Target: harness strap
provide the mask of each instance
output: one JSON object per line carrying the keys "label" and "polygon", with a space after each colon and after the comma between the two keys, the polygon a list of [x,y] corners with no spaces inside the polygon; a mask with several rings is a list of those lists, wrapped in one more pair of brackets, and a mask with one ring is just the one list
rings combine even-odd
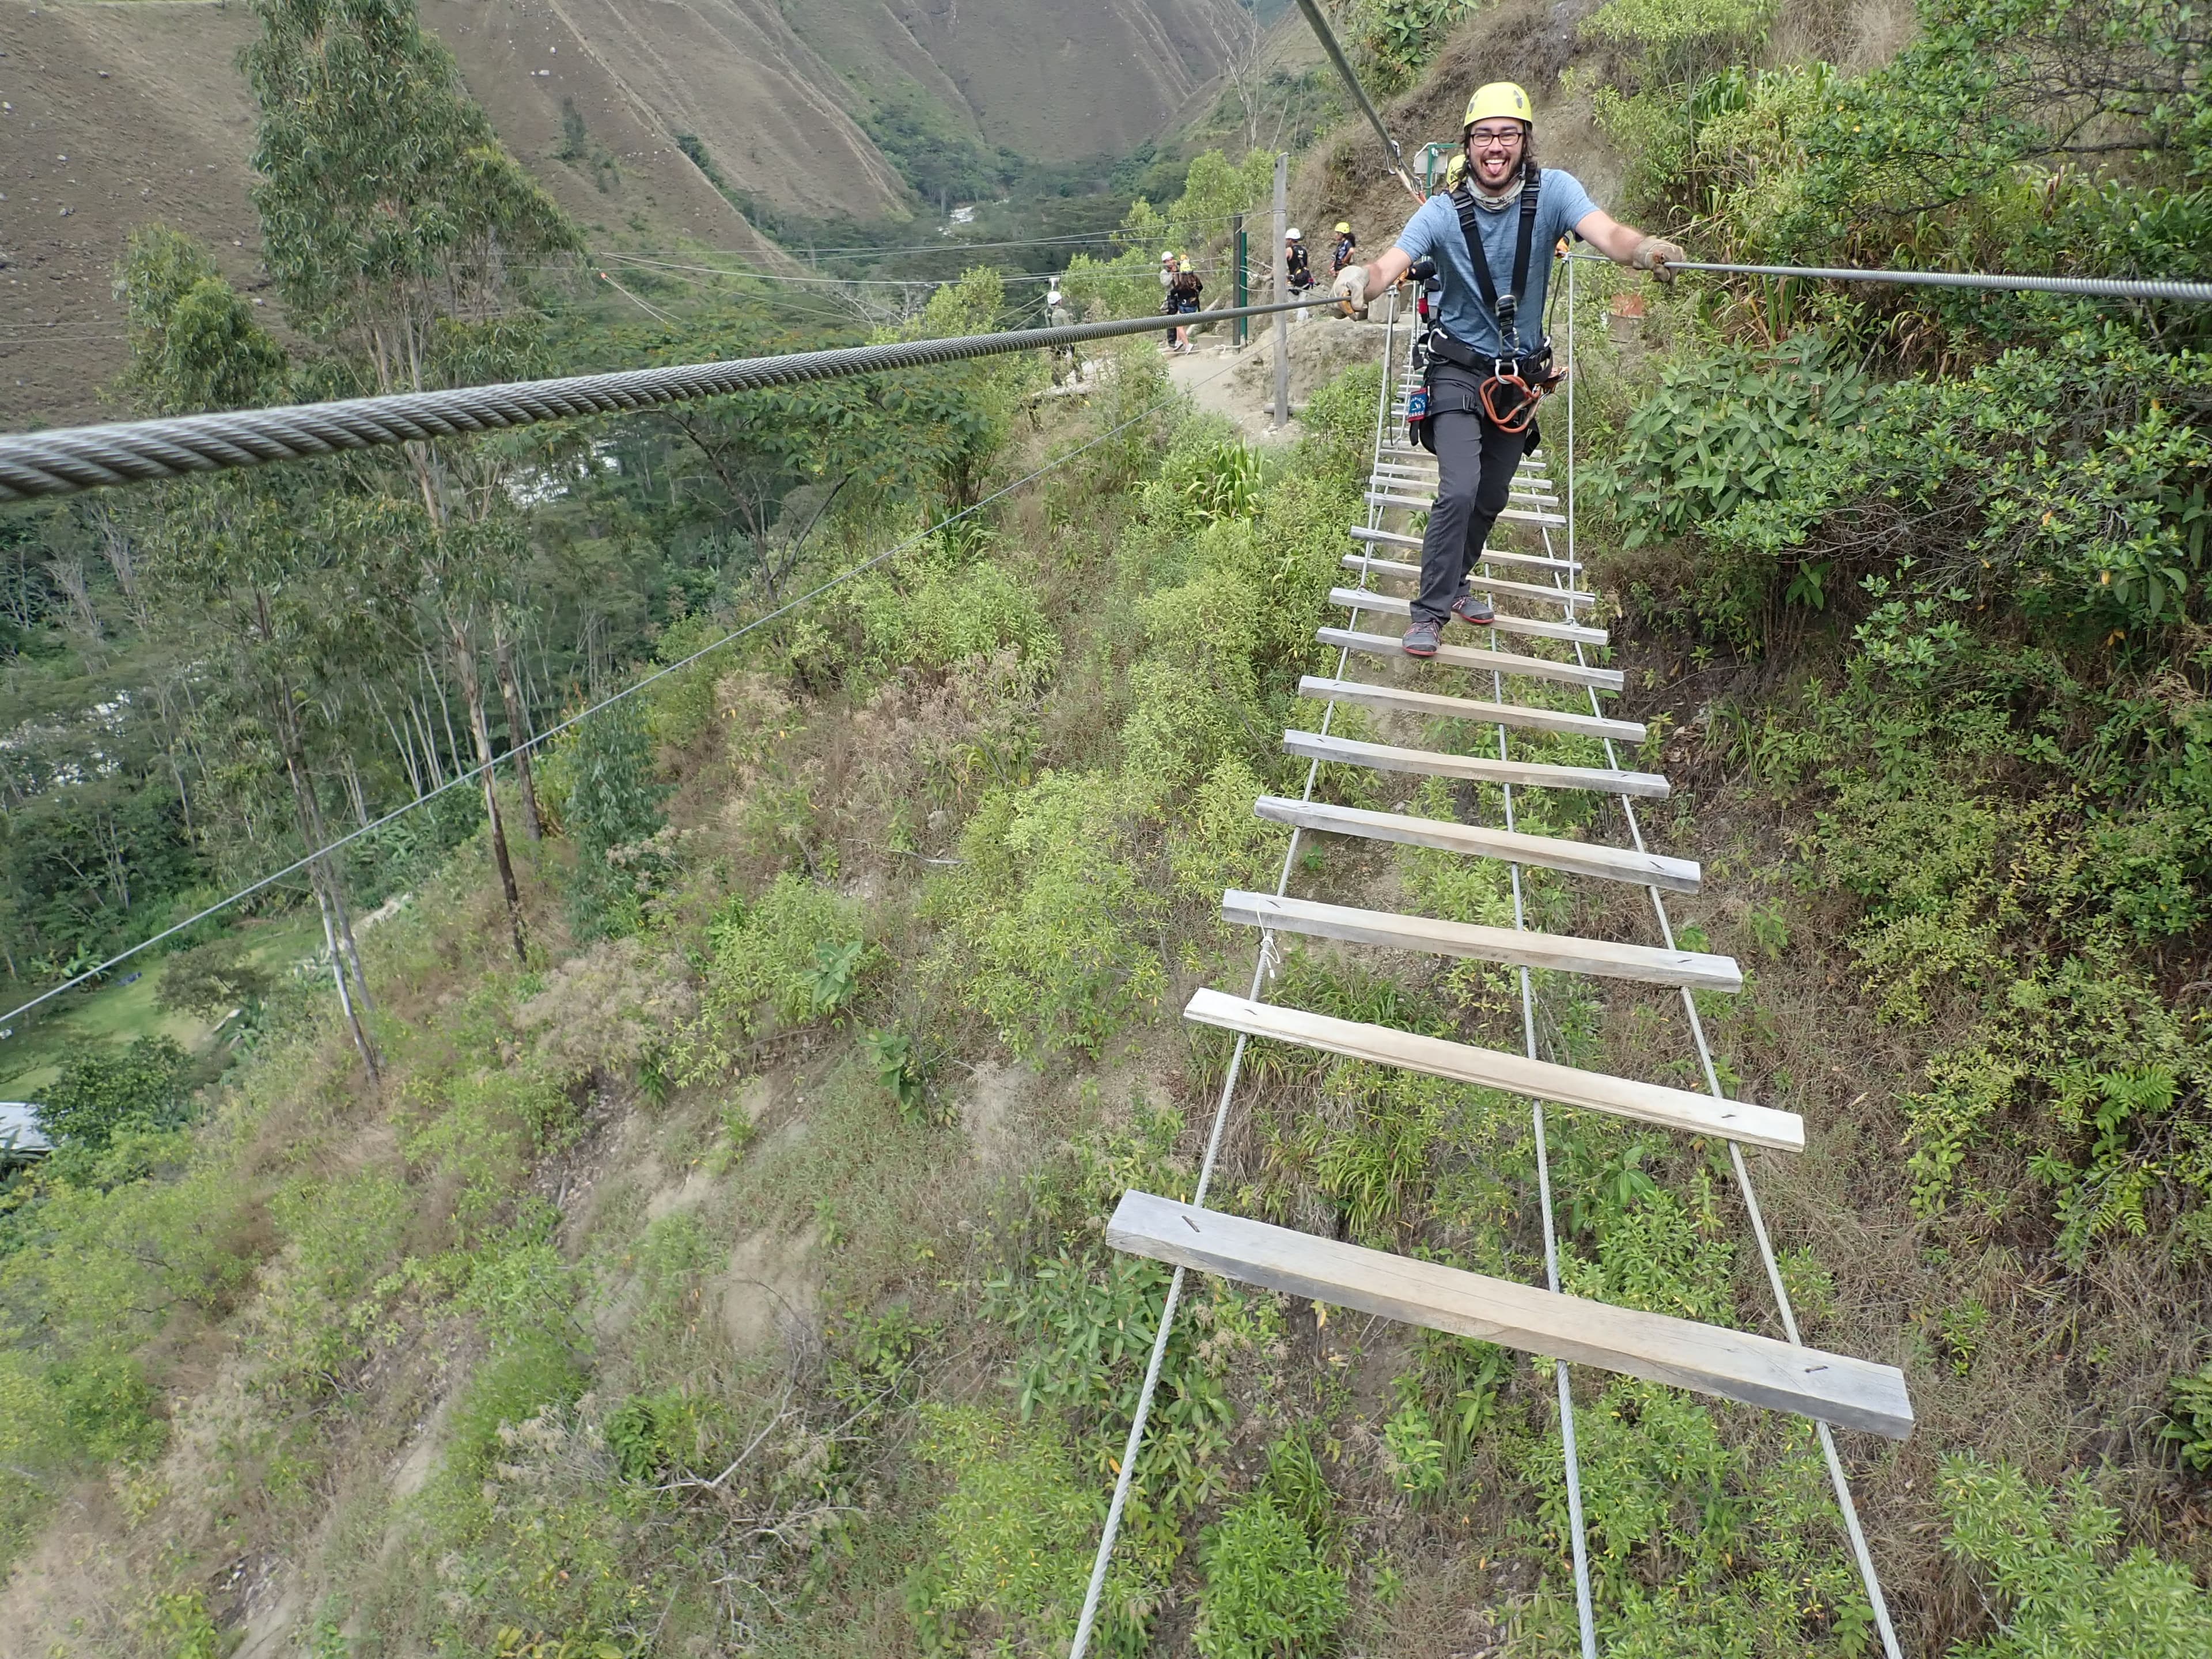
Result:
{"label": "harness strap", "polygon": [[1529,270],[1534,230],[1538,213],[1541,170],[1532,162],[1525,164],[1510,289],[1500,295],[1480,232],[1479,216],[1481,210],[1474,202],[1471,184],[1464,177],[1451,198],[1466,242],[1478,290],[1498,322],[1504,356],[1518,357],[1520,349],[1516,316],[1518,301],[1526,288]]}

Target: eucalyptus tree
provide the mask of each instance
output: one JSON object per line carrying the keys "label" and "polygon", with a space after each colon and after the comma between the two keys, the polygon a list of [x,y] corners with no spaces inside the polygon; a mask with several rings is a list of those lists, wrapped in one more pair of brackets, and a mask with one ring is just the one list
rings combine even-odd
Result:
{"label": "eucalyptus tree", "polygon": [[[262,222],[266,258],[290,319],[307,336],[344,351],[368,386],[380,392],[516,376],[529,370],[536,334],[526,310],[533,270],[581,250],[576,229],[507,151],[464,88],[451,53],[422,30],[411,0],[256,0],[262,33],[240,56],[259,107],[252,198]],[[520,903],[498,802],[480,660],[492,620],[483,562],[514,552],[507,495],[515,453],[511,447],[427,441],[404,446],[400,463],[423,516],[420,532],[407,538],[418,557],[422,599],[460,692],[482,777],[491,844],[520,958],[524,952]],[[374,461],[357,466],[378,487],[392,487]]]}
{"label": "eucalyptus tree", "polygon": [[[410,586],[394,564],[390,509],[349,489],[336,462],[184,480],[129,496],[127,532],[143,550],[143,577],[155,623],[189,641],[205,684],[200,725],[219,731],[221,759],[208,784],[252,816],[275,793],[289,798],[299,842],[310,852],[330,842],[318,786],[322,761],[347,741],[344,690],[363,664],[389,657],[394,637],[406,633]],[[143,408],[166,413],[271,401],[289,389],[288,356],[191,238],[156,226],[135,234],[118,277],[131,331],[132,362],[124,383]],[[368,999],[339,870],[327,856],[309,866],[343,1011],[367,1069],[377,1075],[378,1057],[360,1016]]]}

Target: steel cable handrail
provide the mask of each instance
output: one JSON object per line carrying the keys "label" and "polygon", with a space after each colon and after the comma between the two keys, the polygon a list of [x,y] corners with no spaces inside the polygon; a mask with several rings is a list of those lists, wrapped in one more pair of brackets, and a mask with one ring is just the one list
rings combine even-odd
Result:
{"label": "steel cable handrail", "polygon": [[[2084,297],[2175,301],[2193,303],[2212,303],[2212,282],[2040,276],[2027,274],[1909,270],[1892,269],[1748,264],[1712,261],[1669,260],[1667,266],[1673,271],[2016,292],[2035,292]],[[1577,251],[1569,257],[1577,260],[1613,264],[1601,254]]]}
{"label": "steel cable handrail", "polygon": [[[810,351],[777,356],[82,427],[0,437],[0,501],[25,500],[416,441],[463,436],[541,422],[652,408],[678,401],[1121,337],[1192,325],[1164,313],[1140,319]],[[1201,313],[1206,324],[1293,310],[1309,300]]]}

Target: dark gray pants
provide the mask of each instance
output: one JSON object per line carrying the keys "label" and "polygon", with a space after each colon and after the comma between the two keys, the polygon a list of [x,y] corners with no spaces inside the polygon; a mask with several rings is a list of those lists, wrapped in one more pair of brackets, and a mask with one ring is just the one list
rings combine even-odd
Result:
{"label": "dark gray pants", "polygon": [[1412,605],[1413,619],[1443,625],[1508,498],[1516,469],[1534,434],[1534,426],[1520,433],[1505,433],[1480,411],[1478,391],[1481,377],[1455,364],[1440,363],[1436,367],[1429,419],[1439,467],[1439,483],[1422,548],[1420,591]]}

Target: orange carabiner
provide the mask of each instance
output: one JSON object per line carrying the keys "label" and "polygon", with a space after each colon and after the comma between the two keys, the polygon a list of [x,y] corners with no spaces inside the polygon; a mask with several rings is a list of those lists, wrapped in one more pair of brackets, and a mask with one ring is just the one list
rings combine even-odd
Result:
{"label": "orange carabiner", "polygon": [[[1547,387],[1531,385],[1516,370],[1494,374],[1480,385],[1479,393],[1486,415],[1502,430],[1511,434],[1524,431],[1531,422]],[[1504,407],[1500,406],[1500,391],[1505,395]]]}

